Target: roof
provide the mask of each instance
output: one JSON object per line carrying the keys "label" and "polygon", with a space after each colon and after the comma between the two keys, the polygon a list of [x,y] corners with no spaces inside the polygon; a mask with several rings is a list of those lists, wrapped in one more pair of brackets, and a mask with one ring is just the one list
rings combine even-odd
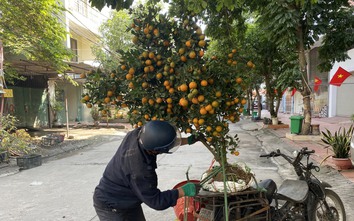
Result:
{"label": "roof", "polygon": [[[22,59],[18,59],[20,60],[15,60],[7,61],[7,63],[19,73],[23,75],[47,75],[48,78],[55,77],[57,77],[58,73],[48,62],[38,61],[33,61]],[[95,67],[85,63],[79,62],[81,63],[73,62],[66,62],[70,68],[70,69],[66,71],[66,73],[75,74],[79,74],[87,72],[91,70],[95,69]]]}

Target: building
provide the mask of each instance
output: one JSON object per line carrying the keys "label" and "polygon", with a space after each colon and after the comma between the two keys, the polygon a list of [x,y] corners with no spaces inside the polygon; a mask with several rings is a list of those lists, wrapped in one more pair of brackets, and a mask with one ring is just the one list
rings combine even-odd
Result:
{"label": "building", "polygon": [[22,75],[26,77],[27,81],[19,82],[14,86],[7,87],[12,90],[13,97],[6,97],[5,101],[3,113],[15,115],[20,121],[20,126],[30,128],[51,127],[55,122],[61,125],[63,124],[77,122],[93,122],[89,110],[80,102],[83,89],[82,86],[83,80],[79,76],[88,72],[97,66],[91,47],[98,42],[99,38],[98,28],[109,16],[109,10],[104,10],[101,12],[96,9],[90,7],[88,0],[62,0],[63,5],[67,10],[60,20],[64,23],[67,30],[66,47],[71,49],[75,55],[73,59],[67,63],[71,69],[66,72],[77,84],[75,85],[66,80],[47,64],[44,62],[34,61],[30,61],[21,56],[5,55],[5,60]]}
{"label": "building", "polygon": [[[348,55],[350,58],[342,62],[336,62],[329,72],[319,72],[317,68],[316,68],[319,63],[318,56],[318,45],[315,45],[310,51],[308,55],[308,70],[310,86],[314,92],[311,94],[312,116],[315,117],[332,117],[336,116],[347,117],[351,117],[354,113],[354,99],[350,96],[354,96],[354,49],[348,50]],[[302,114],[303,104],[302,96],[299,92],[295,92],[292,96],[292,92],[286,92],[283,97],[281,112],[293,114]],[[329,85],[329,83],[340,66],[351,74],[340,86]],[[318,87],[317,91],[314,90],[315,82],[315,77],[319,78],[322,82]]]}

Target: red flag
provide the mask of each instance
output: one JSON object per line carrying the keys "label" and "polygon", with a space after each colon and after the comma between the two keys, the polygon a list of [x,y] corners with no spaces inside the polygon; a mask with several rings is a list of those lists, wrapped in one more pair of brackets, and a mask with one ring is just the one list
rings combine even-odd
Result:
{"label": "red flag", "polygon": [[329,84],[337,86],[341,86],[341,85],[345,80],[347,78],[351,75],[349,72],[340,67],[338,69],[332,78]]}
{"label": "red flag", "polygon": [[321,85],[322,81],[321,79],[316,76],[315,75],[314,86],[314,91],[317,91],[318,90],[320,85]]}
{"label": "red flag", "polygon": [[296,88],[293,88],[292,93],[291,91],[291,96],[295,96],[294,95],[296,92]]}

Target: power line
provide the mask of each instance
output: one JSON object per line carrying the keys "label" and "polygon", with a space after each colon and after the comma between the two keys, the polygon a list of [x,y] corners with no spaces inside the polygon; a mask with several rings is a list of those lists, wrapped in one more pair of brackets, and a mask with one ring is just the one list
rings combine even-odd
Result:
{"label": "power line", "polygon": [[[89,37],[84,34],[81,34],[77,32],[69,25],[69,29],[74,33],[85,38],[88,41],[92,43],[97,46],[101,47],[109,53],[117,55],[120,55],[115,52],[113,52],[106,48],[96,42],[91,40]],[[67,24],[57,15],[54,16],[57,17],[63,24]],[[90,32],[94,34],[95,38],[96,37],[98,36],[94,33],[88,28],[83,24],[86,29],[90,31]],[[71,15],[80,22],[79,18],[78,20],[68,9],[68,11]]]}

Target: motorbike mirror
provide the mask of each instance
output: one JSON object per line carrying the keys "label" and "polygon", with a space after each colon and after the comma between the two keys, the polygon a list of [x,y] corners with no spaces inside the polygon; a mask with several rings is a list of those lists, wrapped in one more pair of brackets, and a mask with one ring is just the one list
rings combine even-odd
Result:
{"label": "motorbike mirror", "polygon": [[297,157],[299,152],[296,150],[294,151],[293,152],[293,156],[296,157]]}

